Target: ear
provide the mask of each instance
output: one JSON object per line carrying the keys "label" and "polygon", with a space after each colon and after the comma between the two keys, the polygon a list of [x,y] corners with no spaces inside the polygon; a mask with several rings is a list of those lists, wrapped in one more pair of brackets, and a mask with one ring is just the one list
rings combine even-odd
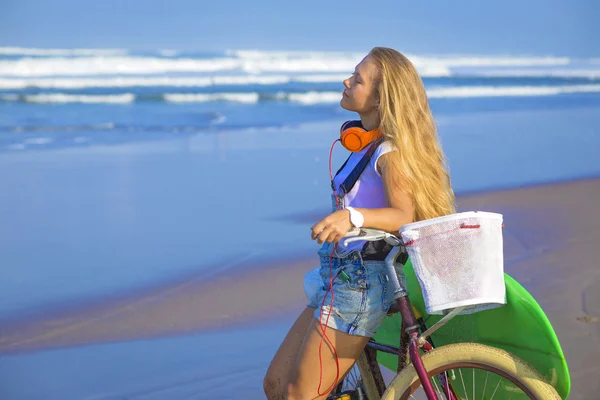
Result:
{"label": "ear", "polygon": [[374,97],[375,108],[378,109],[380,106],[380,98],[378,94],[374,93],[373,97]]}

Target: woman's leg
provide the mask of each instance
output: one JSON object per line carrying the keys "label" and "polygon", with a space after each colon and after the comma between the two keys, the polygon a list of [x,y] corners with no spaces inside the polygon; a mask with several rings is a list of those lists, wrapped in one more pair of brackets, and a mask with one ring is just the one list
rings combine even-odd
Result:
{"label": "woman's leg", "polygon": [[266,395],[269,400],[279,400],[284,399],[284,395],[290,378],[290,375],[296,361],[299,352],[312,320],[314,320],[313,315],[315,308],[311,307],[306,307],[295,322],[284,339],[272,360],[263,382],[264,390]]}
{"label": "woman's leg", "polygon": [[[329,343],[323,336],[322,328],[316,319],[313,317],[303,342],[286,388],[286,399],[326,399],[329,388],[333,389],[337,373],[336,362],[333,351],[329,342],[334,346],[337,356],[339,367],[339,374],[338,379],[342,378],[350,369],[363,350],[370,338],[363,336],[352,335],[324,326]],[[321,356],[319,356],[319,347],[322,339]]]}

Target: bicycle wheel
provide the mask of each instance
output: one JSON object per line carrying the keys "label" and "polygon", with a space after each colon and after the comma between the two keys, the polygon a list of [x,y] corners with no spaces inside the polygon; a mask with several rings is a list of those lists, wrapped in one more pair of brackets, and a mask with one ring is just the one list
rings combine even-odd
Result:
{"label": "bicycle wheel", "polygon": [[373,375],[370,369],[367,357],[365,351],[363,351],[353,366],[333,392],[327,399],[354,400],[378,400],[380,398]]}
{"label": "bicycle wheel", "polygon": [[[437,375],[444,375],[459,399],[530,399],[557,400],[561,398],[552,386],[545,382],[541,376],[531,367],[523,361],[507,352],[493,347],[472,343],[462,343],[439,347],[421,357],[435,391],[440,399],[445,399],[444,393]],[[402,370],[392,381],[382,397],[383,400],[412,399],[426,399],[425,395],[415,369],[412,364]]]}

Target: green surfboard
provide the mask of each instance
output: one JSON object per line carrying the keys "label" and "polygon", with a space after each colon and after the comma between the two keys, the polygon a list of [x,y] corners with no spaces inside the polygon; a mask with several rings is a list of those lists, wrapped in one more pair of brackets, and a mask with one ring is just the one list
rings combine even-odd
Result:
{"label": "green surfboard", "polygon": [[[468,315],[459,315],[437,330],[431,337],[436,347],[461,342],[479,343],[505,350],[525,361],[538,371],[556,390],[562,398],[566,399],[570,391],[570,378],[567,364],[557,337],[546,315],[532,296],[517,282],[505,273],[507,304],[504,306]],[[404,269],[407,279],[407,287],[412,304],[424,319],[428,328],[441,319],[441,315],[430,315],[426,313],[422,292],[409,259]],[[375,338],[377,342],[398,346],[401,321],[401,316],[396,314],[387,318],[379,329]],[[378,362],[391,370],[396,371],[397,357],[379,351]],[[515,395],[500,387],[493,399],[508,399]],[[476,382],[479,388],[483,386],[485,382]]]}

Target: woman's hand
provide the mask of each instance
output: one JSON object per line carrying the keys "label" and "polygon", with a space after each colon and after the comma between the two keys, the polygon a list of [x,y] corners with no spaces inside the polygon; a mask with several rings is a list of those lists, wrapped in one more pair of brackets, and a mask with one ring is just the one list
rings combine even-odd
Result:
{"label": "woman's hand", "polygon": [[344,208],[343,210],[339,210],[331,214],[320,221],[311,228],[312,232],[311,238],[321,244],[324,242],[336,243],[344,237],[344,236],[352,227],[350,220],[350,212]]}

